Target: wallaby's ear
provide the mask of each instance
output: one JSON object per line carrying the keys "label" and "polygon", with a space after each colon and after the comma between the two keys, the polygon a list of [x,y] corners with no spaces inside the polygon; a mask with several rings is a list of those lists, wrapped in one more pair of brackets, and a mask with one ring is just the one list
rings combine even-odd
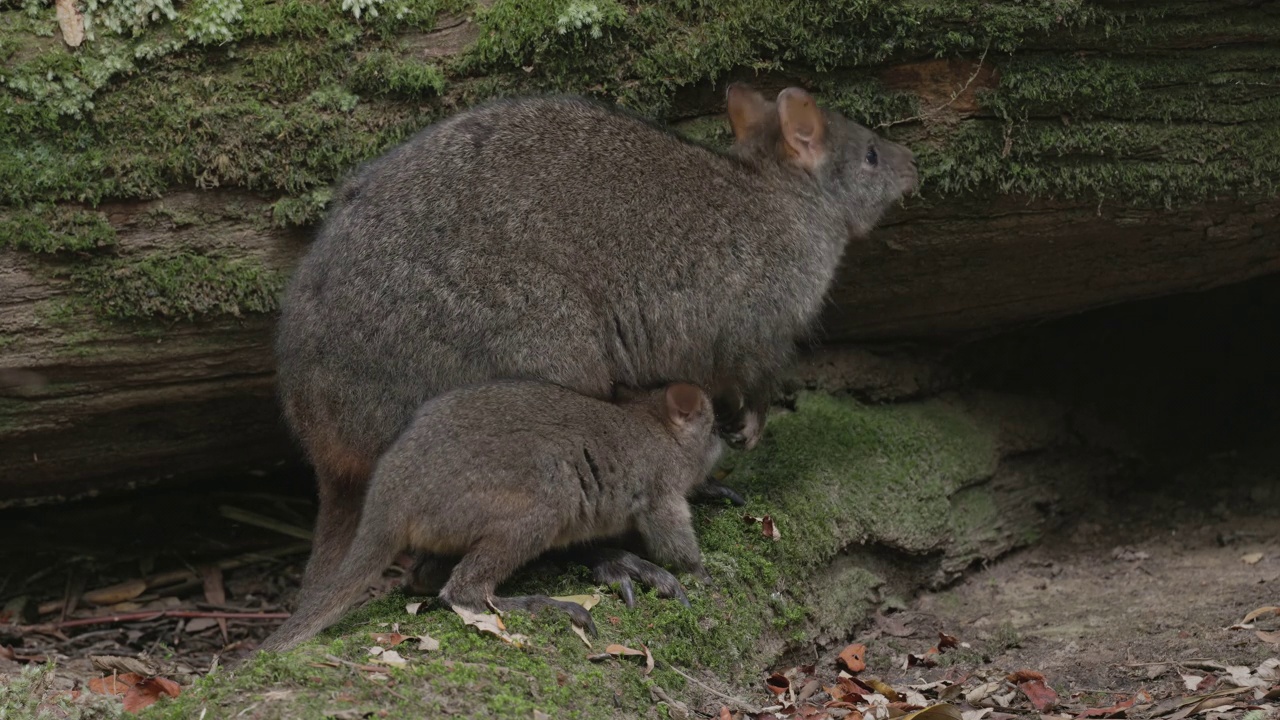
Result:
{"label": "wallaby's ear", "polygon": [[778,96],[777,107],[782,135],[787,150],[799,165],[810,171],[818,166],[826,156],[826,119],[810,94],[801,89],[792,87],[784,90]]}
{"label": "wallaby's ear", "polygon": [[668,420],[674,424],[679,425],[686,423],[702,409],[702,391],[696,386],[685,383],[675,383],[667,387],[665,396]]}
{"label": "wallaby's ear", "polygon": [[726,93],[726,101],[729,118],[735,138],[738,142],[744,141],[756,133],[761,126],[770,119],[771,105],[761,94],[744,83],[736,82],[730,84]]}

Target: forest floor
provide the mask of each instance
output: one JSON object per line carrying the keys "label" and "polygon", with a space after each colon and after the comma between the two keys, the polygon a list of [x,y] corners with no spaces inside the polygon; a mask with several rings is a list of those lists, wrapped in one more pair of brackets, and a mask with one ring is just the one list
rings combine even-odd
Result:
{"label": "forest floor", "polygon": [[[1064,519],[1034,546],[972,572],[952,586],[885,602],[868,623],[844,643],[794,649],[776,667],[758,668],[759,683],[748,689],[719,685],[711,676],[689,683],[678,693],[656,693],[647,717],[867,717],[896,715],[945,700],[965,720],[1023,715],[1062,717],[1197,717],[1254,720],[1277,717],[1280,700],[1280,531],[1280,463],[1274,450],[1260,449],[1208,458],[1168,476],[1098,494],[1089,512]],[[182,690],[214,665],[245,654],[279,622],[275,617],[292,598],[305,556],[305,529],[312,509],[306,496],[225,490],[141,492],[126,498],[0,513],[4,536],[0,593],[13,626],[0,625],[0,717],[20,717],[42,705],[49,717],[110,717],[119,713],[121,695],[135,703]],[[94,589],[120,620],[81,624]],[[295,519],[271,530],[246,522],[243,511]],[[142,581],[176,556],[185,560],[164,585]],[[174,680],[128,687],[131,672]],[[377,716],[375,710],[334,710],[333,718]],[[247,706],[240,717],[260,717],[259,705]],[[1244,623],[1251,611],[1274,608]],[[105,659],[127,656],[139,665]],[[79,607],[63,607],[74,596]]]}

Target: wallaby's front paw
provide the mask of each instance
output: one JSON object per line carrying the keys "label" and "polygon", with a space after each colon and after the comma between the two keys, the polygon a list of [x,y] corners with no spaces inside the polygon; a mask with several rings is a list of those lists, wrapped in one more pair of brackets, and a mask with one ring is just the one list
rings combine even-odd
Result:
{"label": "wallaby's front paw", "polygon": [[713,480],[709,479],[694,488],[694,497],[698,499],[711,500],[728,499],[734,506],[743,507],[746,503],[742,495],[731,488]]}
{"label": "wallaby's front paw", "polygon": [[612,549],[600,550],[593,566],[594,576],[597,582],[618,586],[618,590],[628,608],[634,608],[635,600],[633,580],[638,581],[655,589],[659,596],[676,599],[688,608],[690,605],[685,590],[673,574],[657,565],[628,552]]}

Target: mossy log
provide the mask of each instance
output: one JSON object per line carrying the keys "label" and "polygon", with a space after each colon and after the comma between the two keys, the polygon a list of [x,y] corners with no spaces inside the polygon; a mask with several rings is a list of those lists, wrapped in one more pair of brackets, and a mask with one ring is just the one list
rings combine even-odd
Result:
{"label": "mossy log", "polygon": [[[270,321],[283,283],[341,174],[439,117],[497,95],[567,89],[612,99],[714,146],[728,142],[721,98],[726,81],[744,78],[767,90],[802,83],[827,104],[918,150],[924,189],[868,239],[853,243],[824,325],[828,342],[962,336],[1135,298],[1203,288],[1280,270],[1280,5],[1248,0],[989,0],[689,3],[546,0],[104,0],[60,25],[51,2],[10,0],[0,12],[0,364],[32,368],[49,380],[43,388],[0,396],[0,495],[9,499],[78,492],[168,473],[262,467],[291,453],[271,397]],[[77,21],[86,39],[72,49]]]}

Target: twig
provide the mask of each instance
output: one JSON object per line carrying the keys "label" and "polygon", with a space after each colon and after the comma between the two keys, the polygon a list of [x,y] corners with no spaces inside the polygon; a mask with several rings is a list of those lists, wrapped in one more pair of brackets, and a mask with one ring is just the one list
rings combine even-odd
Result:
{"label": "twig", "polygon": [[345,660],[333,655],[327,654],[324,656],[328,661],[360,670],[368,672],[376,672],[386,674],[390,668],[368,665],[364,665]]}
{"label": "twig", "polygon": [[759,714],[763,712],[762,708],[750,704],[740,699],[725,694],[713,688],[694,677],[665,662],[664,665],[681,676],[723,700],[734,704],[740,709],[751,714]]}
{"label": "twig", "polygon": [[936,115],[956,102],[960,96],[964,94],[976,79],[982,70],[990,44],[988,43],[981,54],[978,65],[960,90],[953,93],[951,99],[942,105],[921,114],[903,119],[883,122],[875,127],[878,129],[904,123],[927,119]]}
{"label": "twig", "polygon": [[263,528],[301,539],[310,541],[314,534],[310,531],[274,518],[256,513],[229,505],[221,505],[218,512],[225,518],[238,522]]}
{"label": "twig", "polygon": [[[287,546],[249,553],[216,562],[218,569],[225,571],[256,563],[290,555],[303,553],[309,550],[310,545],[305,543],[296,543]],[[183,569],[156,574],[145,578],[148,590],[161,587],[171,590],[170,586],[181,583],[199,583],[200,579],[197,573],[188,569]],[[58,611],[63,606],[63,600],[41,603],[38,608],[39,614],[44,615]]]}
{"label": "twig", "polygon": [[50,623],[9,626],[18,633],[44,633],[77,627],[99,624],[154,620],[164,618],[207,618],[237,620],[259,620],[288,619],[290,613],[242,613],[175,610],[162,610],[106,615]]}

